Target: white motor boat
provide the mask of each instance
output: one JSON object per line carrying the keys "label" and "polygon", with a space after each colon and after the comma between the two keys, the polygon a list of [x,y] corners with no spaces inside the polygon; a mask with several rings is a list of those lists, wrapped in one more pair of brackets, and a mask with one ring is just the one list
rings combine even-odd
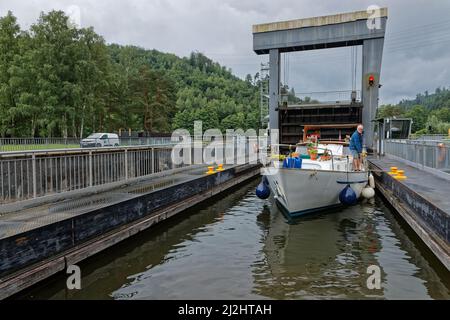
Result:
{"label": "white motor boat", "polygon": [[[301,159],[301,168],[286,168],[281,161],[273,161],[272,166],[268,166],[263,169],[263,180],[269,187],[275,199],[290,216],[298,216],[331,208],[340,206],[343,204],[348,204],[345,193],[350,193],[351,197],[356,198],[349,201],[352,202],[359,198],[363,189],[367,185],[368,179],[368,172],[364,171],[353,171],[352,164],[352,157],[348,155],[343,155],[343,145],[329,145],[319,145],[318,150],[326,150],[329,155],[326,160],[320,159],[315,160],[307,159]],[[302,154],[302,147],[297,147],[296,154]]]}

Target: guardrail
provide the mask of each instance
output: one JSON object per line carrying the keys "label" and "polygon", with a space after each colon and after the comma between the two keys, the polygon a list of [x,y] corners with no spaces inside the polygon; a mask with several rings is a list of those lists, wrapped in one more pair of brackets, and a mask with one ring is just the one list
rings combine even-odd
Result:
{"label": "guardrail", "polygon": [[[190,162],[178,164],[172,162],[172,150],[175,145],[118,147],[88,148],[29,151],[20,151],[0,153],[0,204],[8,203],[35,198],[57,193],[87,188],[150,175],[172,169],[190,166]],[[227,155],[226,150],[230,147],[234,149],[233,155],[235,163],[237,158],[248,155],[249,143],[244,143],[244,148],[236,143],[231,144],[223,144],[223,154]],[[195,159],[196,150],[191,149],[191,159]],[[226,163],[231,163],[228,157]]]}
{"label": "guardrail", "polygon": [[426,141],[410,140],[384,140],[384,149],[385,153],[411,162],[421,166],[439,170],[448,174],[450,174],[450,144],[446,143],[434,144],[430,144]]}
{"label": "guardrail", "polygon": [[119,137],[120,145],[123,146],[147,145],[157,145],[170,144],[172,143],[170,135],[169,137],[133,137],[129,138]]}
{"label": "guardrail", "polygon": [[178,167],[181,166],[172,164],[171,157],[172,146],[148,146],[146,147],[126,147],[87,149],[71,149],[49,150],[26,152],[8,152],[0,155],[0,203],[8,203],[47,195],[62,192],[76,190],[143,176]]}
{"label": "guardrail", "polygon": [[[81,139],[73,138],[0,138],[0,152],[19,151],[50,149],[75,148],[80,148],[80,143]],[[171,144],[171,136],[167,137],[119,137],[119,145],[122,146],[155,145]],[[101,139],[98,139],[99,144],[101,144]]]}
{"label": "guardrail", "polygon": [[288,101],[288,104],[288,105],[307,104],[333,103],[340,102],[352,102],[350,101],[361,102],[361,91],[359,90],[354,91],[350,90],[344,90],[342,91],[333,91],[313,92],[295,93],[295,97],[302,100],[301,102],[289,101],[287,99],[292,99],[291,94],[281,94],[280,96],[281,102]]}
{"label": "guardrail", "polygon": [[75,148],[80,147],[80,140],[73,138],[0,138],[0,152],[16,151],[23,150],[51,149],[64,148]]}
{"label": "guardrail", "polygon": [[449,135],[441,134],[425,134],[421,135],[411,134],[411,139],[415,140],[426,141],[438,141],[440,142],[445,139],[450,139],[450,137]]}

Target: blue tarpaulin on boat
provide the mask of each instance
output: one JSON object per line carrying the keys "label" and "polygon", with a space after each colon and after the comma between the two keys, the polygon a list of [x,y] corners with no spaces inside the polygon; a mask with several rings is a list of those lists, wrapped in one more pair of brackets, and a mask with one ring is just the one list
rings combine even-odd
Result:
{"label": "blue tarpaulin on boat", "polygon": [[300,169],[302,165],[302,160],[301,158],[293,157],[289,157],[285,159],[284,158],[283,164],[283,168],[296,168]]}

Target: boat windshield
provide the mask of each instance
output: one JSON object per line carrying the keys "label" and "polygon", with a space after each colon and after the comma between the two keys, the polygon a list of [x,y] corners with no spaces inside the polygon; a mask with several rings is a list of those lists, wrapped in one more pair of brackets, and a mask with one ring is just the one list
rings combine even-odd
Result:
{"label": "boat windshield", "polygon": [[342,156],[343,154],[343,145],[331,144],[319,144],[318,147],[323,150],[327,149],[330,150],[333,156]]}

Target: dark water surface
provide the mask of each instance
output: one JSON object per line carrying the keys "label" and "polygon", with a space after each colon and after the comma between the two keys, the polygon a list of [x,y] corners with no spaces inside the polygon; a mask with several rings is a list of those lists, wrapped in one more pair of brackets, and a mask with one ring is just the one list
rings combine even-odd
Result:
{"label": "dark water surface", "polygon": [[[363,202],[353,207],[290,221],[272,204],[272,200],[260,200],[253,194],[257,181],[253,181],[183,213],[176,217],[152,228],[80,264],[82,275],[82,290],[66,290],[66,275],[59,275],[24,293],[17,298],[37,299],[321,299],[340,298],[413,299],[450,299],[450,275],[409,229],[377,198],[371,203]],[[367,285],[367,269],[371,264],[381,268],[381,289],[368,290]]]}

